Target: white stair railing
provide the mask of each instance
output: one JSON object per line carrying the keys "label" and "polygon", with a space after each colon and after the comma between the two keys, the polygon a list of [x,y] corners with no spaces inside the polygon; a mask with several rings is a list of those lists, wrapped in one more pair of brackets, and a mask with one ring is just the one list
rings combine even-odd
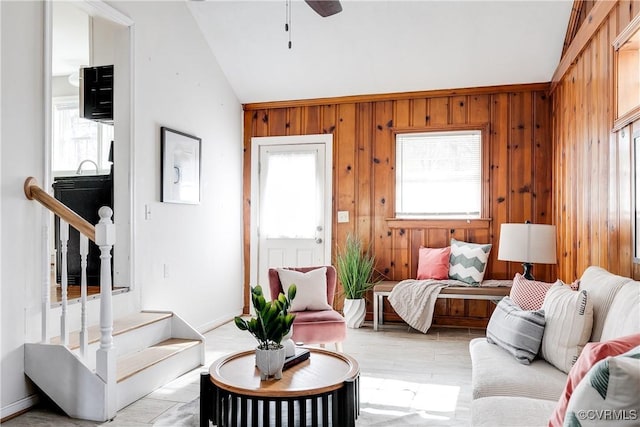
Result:
{"label": "white stair railing", "polygon": [[[113,343],[113,325],[111,263],[111,253],[115,240],[115,226],[112,220],[113,212],[111,208],[104,206],[98,212],[100,220],[96,226],[92,225],[58,200],[39,187],[34,177],[28,177],[24,184],[24,194],[30,200],[36,200],[60,218],[59,233],[61,244],[61,290],[62,294],[60,327],[62,344],[67,345],[69,341],[68,314],[68,290],[67,251],[70,225],[80,232],[81,290],[81,317],[80,350],[82,357],[86,357],[88,344],[87,305],[87,279],[86,275],[88,248],[88,240],[94,241],[100,249],[100,346],[96,354],[96,373],[106,384],[109,391],[107,410],[111,417],[115,416],[116,401],[115,397],[116,374],[115,365],[116,355]],[[43,307],[43,342],[48,342],[48,307]]]}

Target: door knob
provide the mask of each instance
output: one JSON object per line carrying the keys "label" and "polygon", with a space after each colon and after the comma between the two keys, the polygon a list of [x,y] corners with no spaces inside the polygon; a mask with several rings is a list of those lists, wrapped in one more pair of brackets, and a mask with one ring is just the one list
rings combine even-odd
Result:
{"label": "door knob", "polygon": [[315,242],[318,244],[321,244],[323,242],[322,238],[316,238]]}

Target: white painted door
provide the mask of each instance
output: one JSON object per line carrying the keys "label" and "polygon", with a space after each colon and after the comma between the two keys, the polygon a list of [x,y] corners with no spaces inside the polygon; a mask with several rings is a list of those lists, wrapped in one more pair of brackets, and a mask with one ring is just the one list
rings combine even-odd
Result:
{"label": "white painted door", "polygon": [[258,154],[257,180],[252,180],[256,185],[252,187],[255,197],[251,200],[257,200],[256,210],[252,209],[252,226],[255,222],[255,239],[252,239],[252,247],[257,243],[255,266],[256,271],[251,273],[252,281],[251,285],[261,284],[264,288],[268,288],[268,269],[274,267],[297,267],[323,265],[330,263],[331,211],[331,155],[331,144],[330,135],[317,135],[317,136],[265,138],[254,138],[257,150],[252,152]]}

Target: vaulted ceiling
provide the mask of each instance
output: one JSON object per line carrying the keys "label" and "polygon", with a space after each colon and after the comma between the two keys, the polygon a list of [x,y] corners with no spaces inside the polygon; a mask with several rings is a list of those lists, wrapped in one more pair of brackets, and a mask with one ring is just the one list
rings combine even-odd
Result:
{"label": "vaulted ceiling", "polygon": [[[512,1],[342,0],[343,11],[331,17],[321,18],[301,0],[271,0],[231,1],[217,0],[189,1],[188,6],[240,101],[244,103],[471,87],[550,81],[559,61],[572,5],[572,0]],[[285,32],[288,6],[290,14],[290,33]],[[287,48],[290,36],[293,47]]]}

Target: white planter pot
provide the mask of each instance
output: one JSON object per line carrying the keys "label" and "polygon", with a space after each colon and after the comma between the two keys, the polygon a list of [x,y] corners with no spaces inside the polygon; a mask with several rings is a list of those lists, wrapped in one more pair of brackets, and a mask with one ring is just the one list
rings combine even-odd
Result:
{"label": "white planter pot", "polygon": [[366,304],[365,299],[345,299],[344,302],[343,312],[348,328],[360,328],[363,324],[366,313]]}
{"label": "white planter pot", "polygon": [[256,364],[261,376],[261,380],[265,380],[272,376],[276,379],[282,379],[282,370],[285,359],[285,348],[282,347],[274,350],[265,350],[256,348],[255,352],[256,356]]}

